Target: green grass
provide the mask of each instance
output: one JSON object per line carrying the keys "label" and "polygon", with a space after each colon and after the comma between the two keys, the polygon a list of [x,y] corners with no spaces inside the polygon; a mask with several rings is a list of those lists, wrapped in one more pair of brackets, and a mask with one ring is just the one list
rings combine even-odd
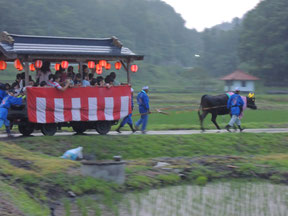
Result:
{"label": "green grass", "polygon": [[74,148],[80,145],[84,147],[84,154],[90,154],[95,155],[97,159],[111,159],[115,155],[121,155],[125,159],[133,159],[146,158],[163,157],[167,156],[172,157],[185,156],[190,157],[200,155],[263,155],[281,153],[288,153],[288,134],[261,134],[239,133],[231,134],[224,133],[222,134],[212,134],[176,135],[154,135],[144,136],[140,135],[124,136],[102,136],[98,135],[74,136],[36,137],[20,138],[13,141],[16,144],[30,151],[34,151],[59,157],[68,149]]}

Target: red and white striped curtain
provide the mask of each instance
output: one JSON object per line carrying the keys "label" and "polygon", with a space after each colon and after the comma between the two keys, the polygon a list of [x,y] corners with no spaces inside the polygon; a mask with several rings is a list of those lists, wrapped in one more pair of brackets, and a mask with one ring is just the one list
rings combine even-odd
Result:
{"label": "red and white striped curtain", "polygon": [[29,121],[36,123],[50,123],[76,121],[90,121],[113,120],[118,120],[125,117],[132,112],[131,107],[131,86],[115,86],[110,88],[102,87],[88,87],[70,88],[63,92],[58,90],[55,88],[27,87],[27,108]]}

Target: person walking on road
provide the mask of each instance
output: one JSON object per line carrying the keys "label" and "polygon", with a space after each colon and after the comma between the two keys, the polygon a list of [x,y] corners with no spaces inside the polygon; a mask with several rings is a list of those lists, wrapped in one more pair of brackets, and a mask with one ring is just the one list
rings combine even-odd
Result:
{"label": "person walking on road", "polygon": [[152,113],[150,111],[149,102],[149,98],[147,94],[149,90],[149,88],[148,86],[144,86],[142,89],[142,90],[139,94],[138,92],[137,101],[139,108],[139,112],[141,116],[141,118],[136,122],[135,126],[136,130],[139,130],[139,127],[142,123],[141,131],[144,135],[146,133],[146,129],[148,120],[148,114]]}
{"label": "person walking on road", "polygon": [[240,91],[238,87],[236,87],[235,90],[235,94],[232,95],[229,99],[227,103],[227,107],[230,111],[231,116],[232,116],[230,121],[226,127],[225,127],[227,131],[231,132],[230,129],[236,123],[241,132],[245,129],[241,128],[241,122],[239,116],[243,109],[244,102],[243,101],[240,95]]}
{"label": "person walking on road", "polygon": [[[136,130],[133,128],[132,113],[130,114],[123,119],[119,126],[116,130],[118,133],[121,133],[120,128],[121,128],[127,123],[131,129],[132,132],[134,133]],[[133,113],[134,104],[133,99],[133,93],[134,91],[132,87],[131,90],[131,108]]]}

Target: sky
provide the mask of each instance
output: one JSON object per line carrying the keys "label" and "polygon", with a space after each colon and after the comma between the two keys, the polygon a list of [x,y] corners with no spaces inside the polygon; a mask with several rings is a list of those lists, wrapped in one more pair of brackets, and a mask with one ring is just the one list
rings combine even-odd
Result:
{"label": "sky", "polygon": [[173,7],[177,13],[181,14],[182,18],[186,21],[186,27],[191,29],[192,27],[198,31],[202,31],[206,28],[209,28],[218,24],[225,22],[230,22],[236,17],[241,18],[248,11],[254,8],[261,0],[162,0]]}

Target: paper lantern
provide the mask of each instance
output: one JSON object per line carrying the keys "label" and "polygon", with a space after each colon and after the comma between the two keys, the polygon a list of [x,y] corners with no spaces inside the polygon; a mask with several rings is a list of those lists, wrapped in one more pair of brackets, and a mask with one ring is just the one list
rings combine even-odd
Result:
{"label": "paper lantern", "polygon": [[63,69],[67,69],[69,64],[68,61],[63,61],[61,62],[61,66]]}
{"label": "paper lantern", "polygon": [[107,62],[105,61],[107,60],[101,60],[100,59],[99,64],[101,67],[106,67]]}
{"label": "paper lantern", "polygon": [[29,67],[30,72],[31,71],[35,71],[36,70],[34,64],[30,64]]}
{"label": "paper lantern", "polygon": [[56,71],[59,71],[60,69],[60,64],[58,63],[56,63],[54,67]]}
{"label": "paper lantern", "polygon": [[20,66],[22,66],[22,65],[19,59],[17,59],[14,61],[14,65],[17,70],[18,68],[19,70]]}
{"label": "paper lantern", "polygon": [[111,64],[109,63],[107,63],[105,67],[106,70],[110,70],[111,68]]}
{"label": "paper lantern", "polygon": [[23,68],[22,64],[21,64],[18,69],[20,71],[24,70],[23,69]]}
{"label": "paper lantern", "polygon": [[36,60],[35,62],[35,66],[38,70],[39,69],[41,68],[43,64],[42,60]]}
{"label": "paper lantern", "polygon": [[88,61],[88,68],[90,69],[94,69],[95,67],[95,62],[93,61]]}
{"label": "paper lantern", "polygon": [[98,70],[96,70],[96,72],[98,75],[102,74],[102,71],[103,73],[102,67]]}
{"label": "paper lantern", "polygon": [[7,63],[5,61],[1,60],[0,63],[0,70],[5,70],[7,67]]}
{"label": "paper lantern", "polygon": [[138,66],[136,65],[131,65],[131,71],[135,73],[136,72],[138,71]]}
{"label": "paper lantern", "polygon": [[120,70],[122,66],[121,62],[116,62],[115,65],[115,69]]}

